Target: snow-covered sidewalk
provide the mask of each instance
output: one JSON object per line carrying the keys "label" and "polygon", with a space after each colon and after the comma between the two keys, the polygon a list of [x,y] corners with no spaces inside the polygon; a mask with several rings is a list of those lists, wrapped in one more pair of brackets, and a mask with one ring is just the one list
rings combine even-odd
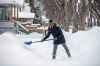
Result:
{"label": "snow-covered sidewalk", "polygon": [[[5,33],[0,36],[0,65],[5,64],[3,65],[8,66],[10,64],[15,64],[12,66],[35,66],[33,65],[38,66],[85,66],[83,65],[88,66],[99,66],[100,62],[100,57],[99,59],[100,53],[100,43],[99,45],[100,37],[100,29],[99,27],[95,27],[90,30],[88,31],[80,31],[76,33],[72,34],[73,33],[64,32],[65,37],[66,39],[66,43],[68,46],[72,55],[72,58],[68,58],[66,53],[65,52],[65,51],[62,46],[59,46],[58,49],[57,54],[57,58],[54,60],[52,60],[52,52],[53,46],[52,41],[48,41],[36,43],[33,43],[30,47],[30,49],[25,48],[24,46],[24,42],[27,41],[31,41],[29,40],[36,41],[40,40],[44,37],[41,34],[37,33],[32,33],[28,35],[23,34],[21,35],[16,35],[12,33],[8,32]],[[52,37],[53,36],[49,37],[52,38]],[[29,64],[31,65],[28,65]]]}

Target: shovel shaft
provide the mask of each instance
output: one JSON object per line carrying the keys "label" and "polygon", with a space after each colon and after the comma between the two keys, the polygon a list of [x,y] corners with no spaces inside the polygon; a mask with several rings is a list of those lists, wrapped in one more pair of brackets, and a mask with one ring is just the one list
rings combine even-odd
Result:
{"label": "shovel shaft", "polygon": [[[28,42],[23,42],[28,45],[29,45],[33,43],[42,42],[40,41],[33,41],[35,42],[30,41]],[[55,40],[53,39],[49,39],[48,40],[44,40],[44,41]]]}
{"label": "shovel shaft", "polygon": [[[34,41],[36,42],[31,42],[33,43],[42,42],[40,41]],[[48,40],[44,40],[44,41],[55,40],[53,39],[49,39]]]}

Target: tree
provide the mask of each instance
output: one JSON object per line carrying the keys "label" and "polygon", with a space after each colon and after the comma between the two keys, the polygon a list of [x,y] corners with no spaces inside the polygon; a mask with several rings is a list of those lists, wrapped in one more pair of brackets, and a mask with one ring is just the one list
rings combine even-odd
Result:
{"label": "tree", "polygon": [[65,30],[67,31],[69,30],[69,26],[72,25],[73,27],[73,32],[77,32],[79,30],[85,30],[86,26],[86,21],[88,22],[88,26],[90,27],[94,26],[93,25],[94,22],[96,25],[96,22],[99,27],[100,25],[100,18],[99,20],[100,16],[100,0],[43,0],[44,10],[46,13],[47,18],[52,19],[60,25],[62,25]]}

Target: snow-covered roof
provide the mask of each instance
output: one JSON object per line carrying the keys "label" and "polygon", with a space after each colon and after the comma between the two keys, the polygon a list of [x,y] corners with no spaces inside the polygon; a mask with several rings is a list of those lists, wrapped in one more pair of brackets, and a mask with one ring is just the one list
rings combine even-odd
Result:
{"label": "snow-covered roof", "polygon": [[30,12],[19,12],[19,14],[18,18],[34,18],[35,14]]}
{"label": "snow-covered roof", "polygon": [[24,3],[24,0],[0,0],[0,5],[7,5],[5,4],[9,5],[7,4],[13,4],[19,7],[22,7]]}
{"label": "snow-covered roof", "polygon": [[[36,13],[26,12],[18,12],[18,17],[16,12],[15,17],[22,18],[34,18],[35,14]],[[14,17],[14,15],[11,16]]]}

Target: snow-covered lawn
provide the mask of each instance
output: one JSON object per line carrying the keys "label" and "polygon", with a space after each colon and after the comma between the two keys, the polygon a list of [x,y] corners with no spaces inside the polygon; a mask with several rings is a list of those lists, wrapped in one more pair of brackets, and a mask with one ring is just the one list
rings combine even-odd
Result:
{"label": "snow-covered lawn", "polygon": [[[100,29],[99,27],[95,27],[90,30],[88,31],[78,31],[77,33],[71,34],[73,33],[64,32],[65,37],[66,39],[66,43],[68,46],[72,55],[72,58],[68,58],[66,53],[65,52],[65,51],[61,45],[59,45],[57,53],[57,56],[55,60],[52,60],[52,54],[53,46],[52,41],[48,41],[35,43],[32,44],[29,49],[25,47],[24,42],[26,41],[30,41],[30,40],[34,41],[38,41],[42,39],[43,37],[43,35],[38,33],[32,33],[28,35],[22,34],[18,35],[12,34],[14,33],[7,32],[1,35],[0,36],[0,66],[99,66],[100,62],[100,56],[99,58],[100,54]],[[49,37],[52,38],[52,36]]]}

